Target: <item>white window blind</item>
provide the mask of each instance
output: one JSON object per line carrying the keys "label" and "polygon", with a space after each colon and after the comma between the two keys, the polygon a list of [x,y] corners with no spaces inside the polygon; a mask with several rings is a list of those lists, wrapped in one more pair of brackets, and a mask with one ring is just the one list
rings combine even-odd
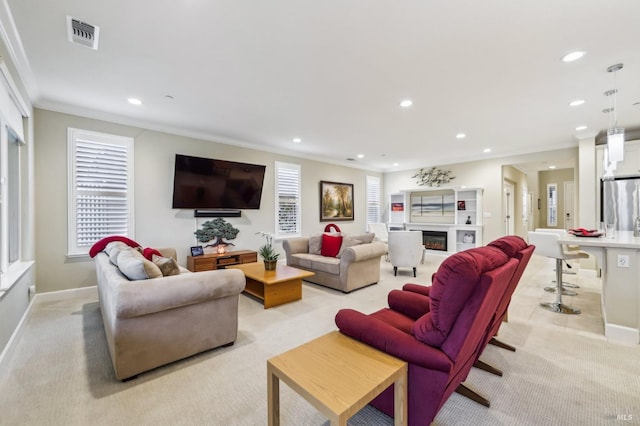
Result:
{"label": "white window blind", "polygon": [[376,223],[381,223],[380,206],[381,195],[380,192],[380,178],[372,176],[366,176],[366,185],[367,219],[367,224]]}
{"label": "white window blind", "polygon": [[300,236],[301,229],[300,220],[301,169],[300,165],[279,162],[275,162],[276,224],[276,238],[291,237]]}
{"label": "white window blind", "polygon": [[133,238],[133,139],[129,138],[74,129],[69,129],[69,149],[71,165],[69,234],[69,254],[86,254],[95,242],[109,235],[121,235]]}
{"label": "white window blind", "polygon": [[8,256],[8,263],[10,264],[20,259],[21,231],[22,222],[21,219],[21,160],[21,148],[23,144],[15,133],[7,127],[8,139],[8,229],[9,233],[8,238],[9,247]]}

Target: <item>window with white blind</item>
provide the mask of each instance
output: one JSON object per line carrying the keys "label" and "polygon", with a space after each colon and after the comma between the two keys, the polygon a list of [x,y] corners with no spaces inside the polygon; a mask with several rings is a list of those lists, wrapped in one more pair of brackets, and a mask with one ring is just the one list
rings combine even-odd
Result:
{"label": "window with white blind", "polygon": [[296,237],[301,235],[300,213],[301,197],[301,165],[279,162],[275,162],[275,174],[276,238]]}
{"label": "window with white blind", "polygon": [[10,264],[19,260],[20,258],[21,229],[22,225],[21,216],[22,205],[21,200],[21,150],[23,143],[11,129],[7,128],[8,144],[8,177],[7,181],[8,187],[8,221],[9,225],[8,230],[8,263]]}
{"label": "window with white blind", "polygon": [[380,177],[366,176],[366,185],[367,225],[374,223],[381,223],[381,204],[380,181]]}
{"label": "window with white blind", "polygon": [[94,243],[108,235],[122,235],[133,239],[133,139],[125,137],[69,128],[68,133],[69,181],[69,240],[68,245],[69,255],[85,255]]}

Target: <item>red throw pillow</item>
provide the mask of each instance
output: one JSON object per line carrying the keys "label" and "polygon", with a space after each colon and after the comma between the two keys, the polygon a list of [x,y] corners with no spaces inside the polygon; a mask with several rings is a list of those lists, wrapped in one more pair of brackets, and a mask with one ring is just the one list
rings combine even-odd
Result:
{"label": "red throw pillow", "polygon": [[338,255],[340,248],[342,244],[343,236],[334,236],[323,234],[322,236],[321,255],[328,257],[335,257]]}
{"label": "red throw pillow", "polygon": [[114,241],[120,241],[126,244],[131,247],[139,247],[140,245],[136,242],[126,237],[122,236],[110,236],[102,239],[95,243],[91,248],[89,252],[90,257],[95,257],[99,252],[103,251],[107,244]]}
{"label": "red throw pillow", "polygon": [[160,257],[164,257],[159,251],[153,248],[144,248],[142,252],[143,256],[147,259],[151,261],[153,261],[153,259],[152,257],[154,254]]}

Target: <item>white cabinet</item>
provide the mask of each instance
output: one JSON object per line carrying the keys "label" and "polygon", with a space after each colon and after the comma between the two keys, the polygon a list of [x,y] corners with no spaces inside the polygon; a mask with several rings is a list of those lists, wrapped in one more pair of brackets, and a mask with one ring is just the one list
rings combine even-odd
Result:
{"label": "white cabinet", "polygon": [[[633,141],[626,141],[624,147],[624,161],[620,162],[616,164],[616,169],[613,173],[615,177],[628,176],[635,176],[640,175],[640,140],[635,140]],[[596,175],[599,179],[603,174],[602,165],[605,145],[600,145],[596,147]]]}
{"label": "white cabinet", "polygon": [[456,205],[457,209],[456,220],[456,224],[460,225],[464,224],[469,225],[476,225],[482,223],[482,215],[478,215],[482,208],[481,207],[481,193],[479,189],[466,190],[456,190]]}
{"label": "white cabinet", "polygon": [[405,193],[395,193],[390,195],[389,214],[389,229],[394,231],[394,228],[403,229],[406,221],[405,216],[405,209],[407,208],[407,204],[405,202]]}
{"label": "white cabinet", "polygon": [[456,197],[456,247],[456,251],[460,251],[475,247],[482,245],[482,190],[478,188],[469,189],[466,188],[455,191]]}

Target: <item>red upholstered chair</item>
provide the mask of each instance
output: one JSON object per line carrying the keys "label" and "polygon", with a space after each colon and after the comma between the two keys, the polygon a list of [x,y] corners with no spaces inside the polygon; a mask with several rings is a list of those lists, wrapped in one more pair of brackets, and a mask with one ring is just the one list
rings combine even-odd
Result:
{"label": "red upholstered chair", "polygon": [[[488,244],[488,246],[498,248],[509,257],[518,260],[518,266],[498,304],[486,336],[478,352],[478,358],[474,364],[474,366],[497,375],[502,375],[502,371],[480,360],[479,357],[489,343],[515,352],[515,347],[502,342],[495,338],[506,314],[513,294],[535,249],[534,245],[529,245],[521,238],[517,236],[505,236]],[[424,286],[416,284],[405,284],[402,291],[396,290],[389,293],[388,300],[390,307],[413,318],[417,318],[429,310],[431,286]],[[490,402],[485,398],[463,385],[457,390],[462,394],[488,407]]]}
{"label": "red upholstered chair", "polygon": [[[496,247],[481,247],[454,254],[443,261],[433,278],[433,282],[429,292],[429,310],[417,319],[388,307],[368,315],[349,309],[340,310],[336,316],[336,323],[341,332],[376,348],[408,362],[408,419],[410,425],[429,425],[448,398],[466,378],[477,357],[498,308],[498,304],[518,266],[518,261],[510,258]],[[370,404],[393,417],[393,389],[389,387]]]}
{"label": "red upholstered chair", "polygon": [[[505,316],[512,296],[531,257],[535,249],[535,245],[530,245],[519,236],[511,235],[500,238],[489,243],[488,246],[497,248],[504,252],[508,257],[517,259],[520,263],[501,301],[498,310],[498,319],[493,336],[495,336],[504,316]],[[396,290],[392,291],[389,295],[389,306],[393,308],[401,311],[414,318],[417,318],[429,310],[429,297],[431,286],[427,286],[413,283],[408,283],[403,286],[403,292]],[[511,346],[504,344],[497,345],[513,351],[516,349]],[[426,297],[420,298],[414,297],[416,293]]]}

